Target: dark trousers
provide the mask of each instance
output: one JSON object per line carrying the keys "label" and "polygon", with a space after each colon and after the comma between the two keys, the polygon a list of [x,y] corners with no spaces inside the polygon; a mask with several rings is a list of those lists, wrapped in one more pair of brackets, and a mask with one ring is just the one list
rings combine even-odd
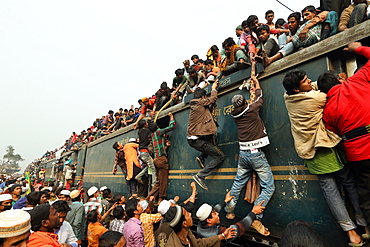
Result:
{"label": "dark trousers", "polygon": [[156,168],[156,172],[157,178],[156,182],[154,185],[153,189],[149,192],[148,197],[153,196],[157,198],[158,194],[160,199],[166,198],[166,193],[168,184],[168,180],[169,168],[167,156],[163,155],[159,157],[154,159],[154,164]]}
{"label": "dark trousers", "polygon": [[133,165],[133,176],[130,180],[126,180],[127,189],[129,196],[132,196],[132,194],[138,194],[137,183],[137,179],[136,181],[135,176],[139,174],[141,170],[141,169],[134,164]]}
{"label": "dark trousers", "polygon": [[353,167],[355,173],[357,185],[357,190],[359,195],[359,199],[360,207],[364,216],[368,226],[370,226],[370,158],[369,160],[357,161],[351,161],[349,162]]}
{"label": "dark trousers", "polygon": [[225,160],[225,156],[221,150],[216,146],[211,143],[213,137],[211,135],[209,136],[203,136],[195,140],[189,139],[188,140],[188,144],[193,148],[203,153],[199,154],[204,158],[207,158],[208,155],[212,157],[213,159],[207,164],[203,164],[206,166],[200,171],[199,171],[197,175],[202,178],[204,178],[208,176],[212,173],[213,170],[222,165],[223,161]]}

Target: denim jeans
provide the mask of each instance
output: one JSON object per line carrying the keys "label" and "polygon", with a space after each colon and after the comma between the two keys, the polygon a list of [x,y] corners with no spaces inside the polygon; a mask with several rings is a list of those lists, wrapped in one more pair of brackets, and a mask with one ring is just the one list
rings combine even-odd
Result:
{"label": "denim jeans", "polygon": [[347,231],[355,229],[356,225],[351,220],[339,190],[338,187],[337,180],[347,192],[350,200],[352,204],[355,211],[356,220],[359,225],[366,226],[366,223],[360,208],[359,201],[359,196],[357,191],[354,173],[351,166],[345,165],[343,169],[333,173],[325,174],[318,175],[320,185],[325,198],[330,209],[332,213],[338,222],[341,227],[343,231]]}
{"label": "denim jeans", "polygon": [[205,166],[202,170],[197,173],[198,176],[203,179],[211,174],[213,170],[222,165],[223,161],[225,160],[225,156],[221,150],[216,146],[211,143],[212,137],[213,136],[207,136],[205,137],[201,137],[195,140],[189,139],[188,140],[188,144],[193,148],[203,153],[199,154],[204,158],[207,158],[208,155],[212,157],[213,158],[208,164],[204,164]]}
{"label": "denim jeans", "polygon": [[[254,204],[257,205],[264,199],[263,207],[267,205],[275,190],[274,181],[273,175],[267,160],[263,151],[257,149],[258,151],[252,154],[250,150],[240,150],[239,155],[239,159],[237,173],[233,184],[231,190],[231,196],[236,196],[225,206],[225,211],[229,213],[233,212],[237,203],[241,190],[244,188],[254,170],[257,174],[260,180],[261,192]],[[261,214],[257,215],[257,219],[261,219],[264,215]]]}
{"label": "denim jeans", "polygon": [[142,170],[136,177],[136,178],[140,178],[145,174],[147,173],[148,167],[149,166],[152,170],[152,180],[151,187],[153,187],[157,179],[156,173],[156,169],[154,165],[153,159],[148,152],[139,152],[139,157],[147,166],[144,168]]}

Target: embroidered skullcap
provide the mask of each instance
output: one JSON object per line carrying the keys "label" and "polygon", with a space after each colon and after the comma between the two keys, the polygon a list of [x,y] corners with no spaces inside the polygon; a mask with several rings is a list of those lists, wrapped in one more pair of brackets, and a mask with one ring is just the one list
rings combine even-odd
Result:
{"label": "embroidered skullcap", "polygon": [[99,189],[95,186],[91,186],[93,187],[89,188],[87,192],[88,196],[93,196],[95,192],[96,193],[98,190]]}
{"label": "embroidered skullcap", "polygon": [[148,206],[148,202],[145,200],[141,201],[139,203],[142,207],[143,211],[145,211],[146,210]]}
{"label": "embroidered skullcap", "polygon": [[158,208],[158,212],[162,214],[160,215],[165,215],[170,207],[170,203],[171,205],[170,201],[166,200],[164,200],[159,204]]}
{"label": "embroidered skullcap", "polygon": [[205,203],[197,210],[196,215],[200,221],[203,221],[208,218],[210,214],[212,211],[212,206],[208,205],[210,204]]}
{"label": "embroidered skullcap", "polygon": [[16,210],[8,210],[0,213],[0,238],[6,238],[18,236],[25,233],[30,230],[31,226],[31,221],[30,214],[25,211],[18,209],[14,209]]}
{"label": "embroidered skullcap", "polygon": [[108,187],[107,186],[103,186],[98,190],[103,191],[106,189],[108,189]]}
{"label": "embroidered skullcap", "polygon": [[70,191],[68,190],[62,190],[60,193],[60,195],[63,195],[70,196]]}
{"label": "embroidered skullcap", "polygon": [[74,190],[70,193],[70,197],[73,199],[79,196],[80,195],[80,191],[78,190]]}
{"label": "embroidered skullcap", "polygon": [[164,222],[168,222],[168,224],[172,227],[176,226],[179,222],[181,218],[182,214],[182,207],[180,206],[173,206],[175,207],[170,207],[167,212],[164,219]]}
{"label": "embroidered skullcap", "polygon": [[143,103],[146,102],[150,101],[149,100],[147,97],[143,97],[142,100]]}
{"label": "embroidered skullcap", "polygon": [[2,202],[8,200],[12,200],[12,198],[11,194],[1,194],[0,197],[0,202]]}
{"label": "embroidered skullcap", "polygon": [[236,27],[236,30],[243,30],[242,26],[240,25]]}
{"label": "embroidered skullcap", "polygon": [[239,95],[235,95],[232,99],[232,103],[234,107],[238,107],[244,104],[245,103],[245,99],[242,95],[238,94]]}

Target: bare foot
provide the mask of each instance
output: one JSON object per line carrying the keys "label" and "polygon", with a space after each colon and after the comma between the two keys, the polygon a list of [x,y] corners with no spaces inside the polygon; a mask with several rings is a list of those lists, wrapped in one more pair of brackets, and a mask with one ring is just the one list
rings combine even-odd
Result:
{"label": "bare foot", "polygon": [[176,204],[180,199],[180,197],[179,196],[175,196],[174,199],[175,202],[176,200]]}
{"label": "bare foot", "polygon": [[192,190],[192,191],[196,191],[196,182],[192,182],[190,185],[190,186]]}
{"label": "bare foot", "polygon": [[355,230],[351,230],[347,232],[347,234],[349,238],[351,243],[353,243],[357,244],[361,243],[361,238],[357,233]]}

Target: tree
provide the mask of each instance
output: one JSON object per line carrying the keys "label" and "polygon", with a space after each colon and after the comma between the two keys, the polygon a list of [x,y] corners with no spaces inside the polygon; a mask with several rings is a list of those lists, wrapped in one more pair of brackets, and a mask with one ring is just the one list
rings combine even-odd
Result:
{"label": "tree", "polygon": [[21,156],[20,154],[15,154],[15,149],[12,147],[14,146],[9,145],[8,147],[7,145],[6,151],[7,153],[3,156],[2,167],[0,168],[5,169],[20,169],[19,162],[23,161],[24,160]]}

